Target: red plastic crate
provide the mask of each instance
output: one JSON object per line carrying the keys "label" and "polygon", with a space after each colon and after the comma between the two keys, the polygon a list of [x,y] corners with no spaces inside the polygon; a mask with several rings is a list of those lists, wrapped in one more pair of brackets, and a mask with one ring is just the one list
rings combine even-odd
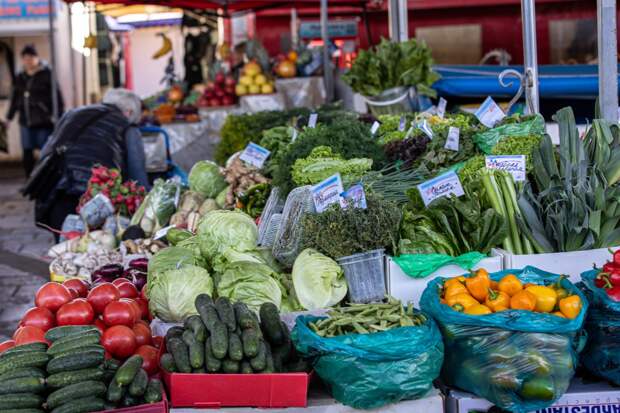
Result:
{"label": "red plastic crate", "polygon": [[[148,404],[144,404],[136,406],[114,409],[114,413],[168,413],[168,403],[167,396],[164,390],[162,396],[162,401],[155,403]],[[108,413],[111,411],[101,411],[95,413]]]}

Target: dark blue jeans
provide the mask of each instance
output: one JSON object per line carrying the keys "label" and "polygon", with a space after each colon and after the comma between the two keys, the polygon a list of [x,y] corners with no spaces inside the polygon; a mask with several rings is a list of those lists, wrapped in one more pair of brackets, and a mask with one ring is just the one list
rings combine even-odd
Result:
{"label": "dark blue jeans", "polygon": [[52,128],[29,128],[21,125],[21,141],[23,153],[22,162],[27,178],[33,170],[35,164],[34,153],[34,149],[42,149],[53,130]]}

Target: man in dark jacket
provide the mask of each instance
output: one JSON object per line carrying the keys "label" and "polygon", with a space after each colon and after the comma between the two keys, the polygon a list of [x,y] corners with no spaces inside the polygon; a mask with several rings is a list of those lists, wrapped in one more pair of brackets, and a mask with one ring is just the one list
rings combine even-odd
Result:
{"label": "man in dark jacket", "polygon": [[[21,53],[23,71],[16,76],[13,87],[9,109],[7,115],[7,120],[11,121],[18,112],[23,153],[23,164],[26,176],[30,175],[35,164],[34,151],[43,147],[54,127],[52,95],[52,82],[50,69],[40,61],[36,49],[32,46],[25,46]],[[62,114],[64,108],[62,96],[58,91],[58,114]]]}

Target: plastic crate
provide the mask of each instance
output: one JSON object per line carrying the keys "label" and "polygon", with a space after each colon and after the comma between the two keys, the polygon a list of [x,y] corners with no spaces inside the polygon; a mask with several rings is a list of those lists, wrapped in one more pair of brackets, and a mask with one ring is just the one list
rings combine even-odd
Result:
{"label": "plastic crate", "polygon": [[[168,401],[167,396],[165,391],[163,391],[162,396],[162,401],[156,403],[146,404],[136,406],[121,408],[119,408],[112,410],[116,413],[168,413]],[[109,413],[110,409],[105,411],[100,411],[95,413]]]}
{"label": "plastic crate", "polygon": [[387,292],[385,279],[384,248],[339,258],[336,260],[343,269],[348,286],[349,301],[356,303],[368,303],[383,300]]}

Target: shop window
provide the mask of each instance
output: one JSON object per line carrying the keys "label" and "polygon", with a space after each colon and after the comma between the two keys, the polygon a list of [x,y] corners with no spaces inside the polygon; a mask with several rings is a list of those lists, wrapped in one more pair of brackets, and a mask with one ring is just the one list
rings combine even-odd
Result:
{"label": "shop window", "polygon": [[449,25],[417,28],[415,32],[416,38],[425,41],[432,50],[432,54],[436,63],[441,64],[477,64],[482,57],[482,30],[480,25],[474,24],[470,25]]}
{"label": "shop window", "polygon": [[597,61],[597,28],[595,19],[574,19],[572,20],[560,20],[550,21],[549,25],[550,43],[550,59],[552,64],[595,64]]}

